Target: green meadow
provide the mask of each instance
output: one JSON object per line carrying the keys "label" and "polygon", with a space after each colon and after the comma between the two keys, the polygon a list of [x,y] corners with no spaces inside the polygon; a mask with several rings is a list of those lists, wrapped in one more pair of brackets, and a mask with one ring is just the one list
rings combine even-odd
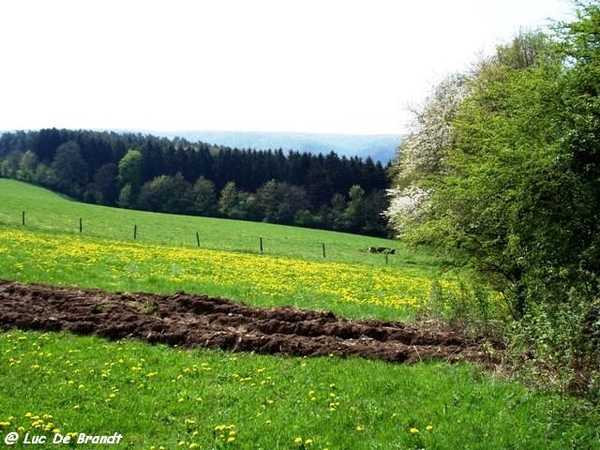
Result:
{"label": "green meadow", "polygon": [[[24,436],[48,436],[44,449],[58,435],[72,438],[66,448],[97,448],[101,445],[75,443],[79,435],[123,435],[116,448],[131,449],[524,449],[600,449],[599,413],[587,402],[553,393],[533,391],[499,373],[470,364],[423,363],[407,366],[358,359],[277,357],[199,349],[189,350],[131,341],[111,342],[93,337],[11,330],[0,334],[0,446],[9,433],[20,434],[14,448],[32,448],[23,442]],[[346,317],[409,318],[425,306],[432,291],[432,280],[451,297],[456,285],[442,260],[425,251],[415,252],[394,241],[320,231],[236,221],[165,215],[107,208],[77,203],[40,188],[9,180],[0,180],[0,275],[1,279],[134,291],[173,292],[180,290],[209,293],[263,306],[287,304],[331,310]],[[396,247],[396,256],[371,255],[365,251],[368,246]],[[259,238],[263,237],[263,254],[259,252]]]}
{"label": "green meadow", "polygon": [[185,247],[198,247],[197,232],[201,248],[237,252],[259,253],[261,237],[263,241],[263,252],[269,255],[318,261],[323,260],[322,244],[325,244],[326,260],[380,266],[385,263],[385,256],[365,253],[370,246],[395,248],[397,254],[389,257],[388,263],[406,267],[417,266],[424,270],[432,269],[443,262],[435,259],[427,252],[408,251],[400,242],[378,238],[326,231],[262,223],[201,217],[181,216],[105,207],[75,202],[47,190],[14,180],[0,179],[0,226],[22,227],[22,215],[25,210],[25,221],[27,229],[67,234],[79,234],[81,218],[83,234],[87,236],[122,241],[132,241],[137,226],[136,241],[143,243],[164,244]]}

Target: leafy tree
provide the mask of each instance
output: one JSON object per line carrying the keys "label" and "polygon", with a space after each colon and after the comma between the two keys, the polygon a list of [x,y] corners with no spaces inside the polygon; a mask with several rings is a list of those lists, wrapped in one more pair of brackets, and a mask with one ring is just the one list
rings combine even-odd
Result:
{"label": "leafy tree", "polygon": [[121,185],[121,186],[130,185],[131,192],[135,195],[138,193],[142,183],[141,173],[142,167],[142,153],[138,150],[130,149],[118,163],[118,179]]}
{"label": "leafy tree", "polygon": [[[305,189],[299,186],[291,185],[285,182],[279,182],[277,185],[276,196],[278,203],[276,217],[276,223],[294,225],[296,217],[300,211],[307,211],[309,206],[309,202],[307,193]],[[308,218],[305,212],[301,216],[302,220],[306,221]]]}
{"label": "leafy tree", "polygon": [[5,157],[0,165],[0,175],[4,177],[11,178],[16,178],[19,170],[19,166],[24,154],[22,151],[17,150],[13,150]]}
{"label": "leafy tree", "polygon": [[[525,344],[534,355],[545,358],[546,367],[551,367],[578,389],[597,396],[600,379],[598,346],[589,345],[591,341],[600,342],[600,180],[600,100],[600,5],[592,3],[580,7],[576,21],[563,27],[556,41],[536,32],[520,34],[508,45],[498,47],[495,55],[483,61],[467,80],[467,95],[461,98],[446,124],[449,132],[440,134],[440,152],[430,152],[432,146],[420,145],[400,156],[398,185],[388,211],[403,219],[401,231],[412,242],[426,242],[447,250],[459,261],[474,268],[481,278],[503,294],[512,315],[519,322],[516,346]],[[429,158],[433,154],[442,158]]]}
{"label": "leafy tree", "polygon": [[367,217],[365,192],[360,185],[353,185],[348,192],[349,200],[343,215],[345,226],[346,229],[354,232],[358,232],[363,224],[364,224]]}
{"label": "leafy tree", "polygon": [[137,205],[137,196],[133,194],[131,184],[126,184],[120,191],[117,203],[121,208],[135,209]]}
{"label": "leafy tree", "polygon": [[141,209],[170,213],[185,214],[193,211],[192,187],[183,177],[182,174],[178,173],[174,176],[162,175],[143,185],[140,192],[138,200],[138,205]]}
{"label": "leafy tree", "polygon": [[213,182],[201,176],[197,180],[193,186],[192,195],[194,203],[194,212],[203,216],[214,216],[217,212],[217,200],[215,190],[215,186]]}
{"label": "leafy tree", "polygon": [[[539,263],[550,255],[546,251],[554,233],[558,231],[558,218],[552,211],[559,204],[554,200],[541,203],[534,198],[541,191],[554,191],[559,185],[557,176],[564,171],[558,140],[561,132],[555,119],[558,111],[556,81],[562,71],[561,62],[538,64],[546,55],[538,55],[530,67],[521,67],[522,59],[516,67],[499,57],[485,62],[478,76],[471,82],[473,93],[463,104],[454,126],[456,140],[448,156],[448,172],[432,184],[435,222],[437,229],[428,230],[442,234],[444,241],[470,260],[481,273],[505,294],[513,315],[520,319],[526,312],[526,273],[532,273]],[[525,48],[529,38],[521,34],[510,47]],[[538,48],[540,40],[536,33],[531,38],[532,48]],[[500,46],[499,55],[505,53]],[[559,233],[564,238],[566,233]]]}
{"label": "leafy tree", "polygon": [[427,178],[445,172],[446,153],[453,141],[452,121],[471,88],[465,75],[452,75],[436,86],[431,96],[427,98],[422,108],[413,110],[414,120],[407,135],[398,151],[398,163],[396,171],[395,187],[389,190],[390,206],[385,213],[391,222],[397,235],[402,238],[410,224],[422,222],[428,208],[431,189],[424,186]]}
{"label": "leafy tree", "polygon": [[99,168],[94,177],[94,183],[99,195],[97,202],[101,204],[111,206],[115,205],[119,192],[117,188],[118,168],[116,164],[112,163],[108,163]]}
{"label": "leafy tree", "polygon": [[229,181],[224,187],[221,192],[218,207],[219,211],[223,216],[232,218],[235,217],[239,199],[238,196],[238,191],[235,182]]}
{"label": "leafy tree", "polygon": [[83,188],[87,182],[87,167],[86,163],[82,157],[79,145],[73,141],[68,141],[58,147],[51,167],[55,174],[57,187],[64,192],[73,195],[81,195]]}
{"label": "leafy tree", "polygon": [[332,197],[331,202],[331,209],[327,211],[323,210],[321,212],[321,216],[325,216],[326,220],[326,227],[338,231],[345,230],[346,228],[344,217],[344,212],[347,206],[347,202],[345,196],[341,194],[336,192]]}
{"label": "leafy tree", "polygon": [[272,179],[259,188],[256,194],[256,199],[260,214],[264,221],[272,223],[279,223],[278,212],[280,200],[278,197],[278,182]]}
{"label": "leafy tree", "polygon": [[23,155],[19,163],[18,175],[16,176],[20,179],[28,182],[32,182],[36,181],[35,174],[37,167],[38,163],[38,159],[36,155],[32,151],[28,150]]}

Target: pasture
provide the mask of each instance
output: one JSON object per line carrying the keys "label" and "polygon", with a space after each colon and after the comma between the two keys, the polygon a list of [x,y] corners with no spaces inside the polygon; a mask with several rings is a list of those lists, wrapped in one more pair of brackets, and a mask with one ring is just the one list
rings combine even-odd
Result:
{"label": "pasture", "polygon": [[[166,293],[183,290],[221,296],[259,306],[278,306],[289,305],[331,311],[345,317],[401,320],[409,318],[429,298],[433,280],[442,277],[441,287],[450,292],[457,289],[450,273],[443,273],[444,261],[424,252],[414,254],[397,242],[369,237],[267,224],[198,217],[178,216],[108,208],[74,202],[46,190],[11,180],[0,180],[0,255],[0,269],[5,279],[101,288],[113,291],[142,291]],[[396,255],[369,254],[367,250],[370,246],[393,247],[397,249]],[[79,231],[79,218],[83,221],[83,231]],[[259,253],[261,237],[263,242],[263,254]],[[25,210],[25,226],[21,223]],[[325,244],[326,257],[321,253]],[[200,235],[200,247],[195,234]]]}

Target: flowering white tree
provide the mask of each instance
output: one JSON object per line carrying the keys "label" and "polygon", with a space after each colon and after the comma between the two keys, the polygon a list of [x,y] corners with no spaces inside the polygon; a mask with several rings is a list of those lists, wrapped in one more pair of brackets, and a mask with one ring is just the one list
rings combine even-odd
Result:
{"label": "flowering white tree", "polygon": [[384,213],[400,238],[405,234],[410,223],[422,221],[427,211],[432,190],[426,187],[423,181],[428,175],[436,174],[444,171],[444,152],[450,145],[452,141],[452,133],[451,122],[461,104],[468,94],[469,90],[466,77],[462,75],[454,75],[447,78],[434,88],[432,95],[427,98],[423,107],[418,110],[413,110],[414,120],[410,126],[410,130],[399,149],[399,155],[397,161],[397,175],[395,187],[387,191],[390,201],[390,206]]}
{"label": "flowering white tree", "polygon": [[391,225],[396,232],[398,236],[403,236],[411,223],[422,221],[426,213],[432,189],[425,189],[412,185],[405,188],[392,188],[387,191],[390,198],[390,206],[384,213],[389,220]]}

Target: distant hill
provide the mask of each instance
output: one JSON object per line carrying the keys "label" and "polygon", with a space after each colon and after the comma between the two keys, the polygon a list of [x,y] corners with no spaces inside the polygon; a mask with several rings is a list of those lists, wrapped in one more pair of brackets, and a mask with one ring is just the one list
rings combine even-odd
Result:
{"label": "distant hill", "polygon": [[153,131],[154,134],[170,138],[178,137],[183,138],[191,142],[201,141],[206,143],[226,146],[243,149],[247,148],[261,150],[273,149],[294,150],[316,154],[321,153],[326,154],[333,151],[340,156],[358,156],[364,159],[369,156],[374,160],[386,164],[395,156],[397,148],[401,141],[401,136],[387,134],[379,135],[316,134],[306,133],[260,132],[210,131],[183,131],[167,132]]}

